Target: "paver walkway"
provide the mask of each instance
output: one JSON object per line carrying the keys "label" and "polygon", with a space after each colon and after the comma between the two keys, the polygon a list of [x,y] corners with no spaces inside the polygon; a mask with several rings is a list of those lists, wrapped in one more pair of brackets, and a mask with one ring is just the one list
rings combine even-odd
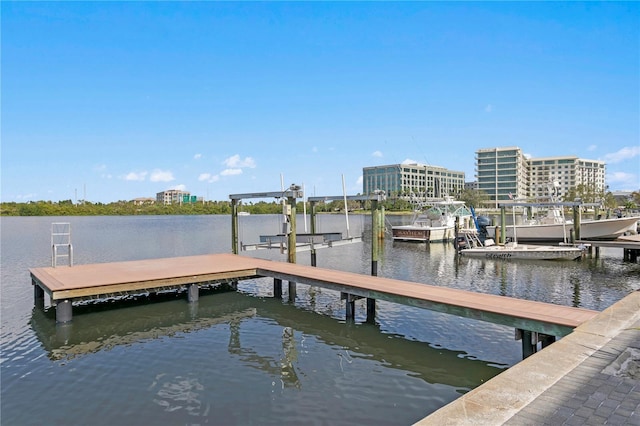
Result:
{"label": "paver walkway", "polygon": [[505,425],[547,425],[551,426],[562,425],[640,425],[640,321],[637,321],[631,328],[624,330],[607,344],[592,355],[508,421]]}
{"label": "paver walkway", "polygon": [[631,425],[640,426],[640,291],[635,291],[575,329],[572,333],[512,367],[418,422],[417,425],[507,425],[511,426],[546,425]]}

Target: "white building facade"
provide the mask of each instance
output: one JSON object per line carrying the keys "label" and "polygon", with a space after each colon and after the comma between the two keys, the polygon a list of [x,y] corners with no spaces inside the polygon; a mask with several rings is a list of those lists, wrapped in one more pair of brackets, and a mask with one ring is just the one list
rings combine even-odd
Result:
{"label": "white building facade", "polygon": [[424,200],[443,198],[450,195],[457,195],[464,189],[465,177],[464,172],[448,170],[442,167],[415,163],[411,164],[398,164],[367,167],[363,167],[363,194],[370,194],[377,190],[384,190],[389,198],[405,197]]}
{"label": "white building facade", "polygon": [[604,192],[606,188],[605,176],[606,170],[606,165],[603,161],[583,159],[573,156],[561,156],[537,158],[526,158],[519,147],[481,149],[476,152],[476,177],[479,189],[487,193],[496,206],[503,201],[519,198],[543,198],[549,196],[549,184],[554,184],[558,196],[562,198],[571,190],[581,185],[596,193]]}

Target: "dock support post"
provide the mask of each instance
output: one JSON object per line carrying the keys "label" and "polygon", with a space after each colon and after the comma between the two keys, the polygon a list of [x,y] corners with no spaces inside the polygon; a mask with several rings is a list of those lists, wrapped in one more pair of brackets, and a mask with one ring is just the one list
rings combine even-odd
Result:
{"label": "dock support post", "polygon": [[547,347],[556,341],[556,337],[551,335],[539,335],[540,340],[541,342],[541,346],[543,349]]}
{"label": "dock support post", "polygon": [[190,284],[188,287],[188,302],[190,303],[197,302],[199,298],[199,286],[196,284]]}
{"label": "dock support post", "polygon": [[68,322],[72,320],[72,305],[71,301],[67,299],[63,301],[58,301],[56,305],[56,323],[64,323]]}
{"label": "dock support post", "polygon": [[35,307],[40,309],[44,309],[44,303],[45,295],[44,291],[40,286],[36,284],[35,280],[31,280],[34,288],[34,303]]}
{"label": "dock support post", "polygon": [[367,298],[366,301],[367,310],[366,311],[367,317],[366,322],[369,323],[373,324],[375,323],[376,303],[376,299],[371,298]]}
{"label": "dock support post", "polygon": [[356,298],[351,295],[347,293],[346,296],[346,320],[349,321],[353,321],[355,318],[355,302]]}
{"label": "dock support post", "polygon": [[274,278],[274,291],[273,289],[274,294],[274,298],[282,298],[282,280],[277,278]]}
{"label": "dock support post", "polygon": [[515,334],[516,340],[522,340],[522,352],[523,360],[530,356],[537,352],[538,333],[529,330],[517,329]]}
{"label": "dock support post", "polygon": [[288,282],[288,287],[289,291],[288,292],[288,296],[289,302],[294,303],[296,298],[296,283],[291,281]]}

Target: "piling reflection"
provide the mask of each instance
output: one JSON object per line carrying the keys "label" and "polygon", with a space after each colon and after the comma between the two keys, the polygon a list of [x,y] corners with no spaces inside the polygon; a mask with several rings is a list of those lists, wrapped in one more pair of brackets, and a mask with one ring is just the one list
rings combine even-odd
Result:
{"label": "piling reflection", "polygon": [[[300,388],[301,384],[297,368],[298,354],[304,344],[304,340],[312,337],[336,349],[342,369],[355,358],[374,360],[387,368],[400,369],[429,383],[445,384],[461,389],[472,389],[503,370],[491,362],[468,358],[465,352],[432,347],[429,343],[405,339],[401,336],[383,333],[376,325],[344,323],[323,315],[286,304],[276,299],[260,299],[253,296],[233,292],[208,295],[199,299],[197,309],[182,300],[167,302],[143,304],[133,307],[76,314],[72,323],[57,327],[50,314],[34,308],[31,324],[39,340],[47,351],[49,358],[56,360],[68,359],[138,342],[197,331],[219,324],[229,324],[228,351],[248,366],[258,369],[280,378],[284,387]],[[262,318],[282,326],[282,351],[279,356],[261,354],[259,348],[242,342],[243,322]]]}

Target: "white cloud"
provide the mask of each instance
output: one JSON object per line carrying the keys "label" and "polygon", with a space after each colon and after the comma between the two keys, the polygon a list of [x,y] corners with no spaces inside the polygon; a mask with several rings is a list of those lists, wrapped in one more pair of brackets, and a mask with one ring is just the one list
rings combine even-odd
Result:
{"label": "white cloud", "polygon": [[637,191],[640,187],[640,180],[638,175],[630,173],[622,172],[611,172],[613,173],[608,173],[606,178],[609,186],[612,187],[612,190],[629,191]]}
{"label": "white cloud", "polygon": [[363,183],[363,177],[364,176],[360,175],[357,180],[356,183],[357,185],[361,186]]}
{"label": "white cloud", "polygon": [[493,108],[494,107],[490,104],[487,104],[485,107],[485,112],[490,113],[492,112]]}
{"label": "white cloud", "polygon": [[150,177],[150,181],[153,182],[167,182],[175,180],[175,179],[172,172],[170,171],[164,171],[159,169],[155,169],[151,174]]}
{"label": "white cloud", "polygon": [[202,158],[202,154],[198,153],[194,155],[194,159],[197,160],[201,159]]}
{"label": "white cloud", "polygon": [[414,160],[408,158],[404,160],[401,164],[418,164],[418,162]]}
{"label": "white cloud", "polygon": [[250,157],[246,157],[242,160],[238,154],[230,157],[224,160],[224,164],[229,168],[233,169],[240,168],[255,168],[256,166],[254,159]]}
{"label": "white cloud", "polygon": [[219,179],[219,175],[213,175],[209,173],[203,173],[199,175],[198,180],[201,181],[205,181],[209,183],[217,182]]}
{"label": "white cloud", "polygon": [[604,162],[611,164],[618,163],[623,161],[628,160],[640,155],[640,146],[636,146],[632,147],[625,147],[616,152],[604,155]]}
{"label": "white cloud", "polygon": [[587,147],[587,151],[595,151],[597,148],[598,147],[594,144],[592,144]]}
{"label": "white cloud", "polygon": [[169,188],[171,190],[185,191],[186,189],[186,185],[182,184],[178,184],[180,185],[176,185]]}
{"label": "white cloud", "polygon": [[35,193],[30,193],[26,194],[21,194],[16,196],[17,199],[25,199],[23,200],[29,199],[33,199],[38,195]]}
{"label": "white cloud", "polygon": [[242,169],[238,168],[229,168],[231,169],[226,169],[221,172],[220,175],[224,176],[228,176],[239,175],[243,173]]}
{"label": "white cloud", "polygon": [[379,158],[383,157],[383,155],[381,151],[377,150],[376,152],[375,150],[372,154],[373,157],[377,157]]}
{"label": "white cloud", "polygon": [[623,172],[614,172],[608,174],[607,179],[610,183],[625,182],[627,182],[635,178],[635,175],[629,173]]}
{"label": "white cloud", "polygon": [[145,180],[148,173],[145,171],[141,172],[131,172],[124,176],[124,180],[131,181],[143,181]]}

